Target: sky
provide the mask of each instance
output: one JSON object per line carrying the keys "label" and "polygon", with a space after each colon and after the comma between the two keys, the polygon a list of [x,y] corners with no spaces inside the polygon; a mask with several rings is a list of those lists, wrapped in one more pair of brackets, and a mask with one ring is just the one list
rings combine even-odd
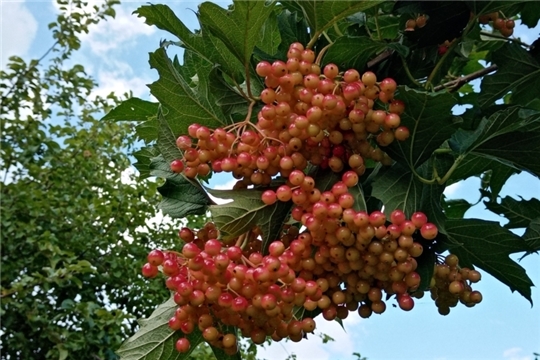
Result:
{"label": "sky", "polygon": [[[484,298],[482,303],[473,308],[458,306],[447,316],[439,315],[433,302],[428,295],[415,303],[415,308],[408,313],[388,305],[386,312],[364,320],[352,314],[344,321],[344,331],[336,321],[317,320],[317,331],[330,335],[335,341],[323,345],[319,337],[313,336],[299,343],[281,342],[259,351],[260,356],[269,359],[282,359],[294,352],[299,360],[354,359],[353,352],[357,352],[371,360],[412,359],[421,360],[534,360],[533,352],[540,352],[540,292],[536,286],[532,290],[534,307],[525,299],[487,274],[482,272],[483,279],[474,287],[482,292]],[[131,12],[148,2],[129,1],[116,8],[116,17],[91,29],[90,34],[82,36],[82,48],[73,58],[73,62],[83,64],[86,70],[99,84],[96,94],[105,95],[112,91],[119,93],[132,91],[135,96],[151,100],[147,84],[157,80],[157,73],[148,66],[148,53],[155,50],[162,39],[172,39],[172,35],[146,25]],[[4,69],[8,56],[17,55],[27,60],[40,57],[54,43],[46,25],[55,20],[57,8],[53,0],[14,1],[0,0],[1,28],[0,68]],[[524,173],[510,177],[500,195],[525,198],[540,197],[540,180],[529,174]],[[463,198],[475,203],[478,199],[479,178],[470,178],[447,189],[445,193],[449,198]],[[165,1],[192,30],[198,26],[194,15],[199,2]],[[540,256],[536,254],[527,257],[520,262],[535,284],[540,284]],[[480,203],[466,213],[466,217],[500,221],[500,216],[486,211]],[[526,30],[518,26],[516,32],[525,43],[532,43],[539,33],[540,29]],[[220,175],[212,178],[211,187],[228,188],[232,184],[230,178]]]}

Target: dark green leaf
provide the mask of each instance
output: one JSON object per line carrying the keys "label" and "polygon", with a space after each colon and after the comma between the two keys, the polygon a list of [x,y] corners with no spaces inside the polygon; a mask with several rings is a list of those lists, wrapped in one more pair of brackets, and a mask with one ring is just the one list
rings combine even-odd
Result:
{"label": "dark green leaf", "polygon": [[435,252],[431,249],[425,247],[423,252],[420,257],[416,258],[418,265],[416,271],[420,276],[420,283],[418,289],[423,290],[429,290],[431,280],[433,276],[434,269],[434,265],[436,262],[436,257]]}
{"label": "dark green leaf", "polygon": [[523,237],[523,238],[527,243],[530,247],[532,251],[539,251],[540,249],[540,218],[536,218],[531,221],[528,226]]}
{"label": "dark green leaf", "polygon": [[224,199],[233,199],[233,201],[226,204],[209,206],[209,208],[214,222],[219,229],[224,239],[231,239],[241,235],[252,229],[255,225],[259,226],[263,233],[262,252],[266,253],[267,248],[270,243],[278,239],[283,225],[287,217],[292,206],[290,202],[283,203],[279,201],[272,205],[267,205],[263,203],[261,199],[262,191],[252,189],[240,190],[214,190],[208,189],[209,193],[216,197]]}
{"label": "dark green leaf", "polygon": [[146,121],[149,117],[156,116],[159,104],[147,101],[137,98],[131,98],[126,100],[119,105],[113,109],[100,120],[123,121]]}
{"label": "dark green leaf", "polygon": [[226,10],[217,5],[210,2],[202,3],[199,7],[199,19],[204,29],[209,29],[215,37],[219,38],[243,65],[249,64],[255,45],[259,42],[261,29],[272,12],[275,2],[268,4],[264,1],[234,1],[232,10]]}
{"label": "dark green leaf", "polygon": [[509,257],[510,254],[531,250],[527,243],[520,237],[501,227],[499,223],[477,219],[449,219],[445,222],[448,235],[445,241],[451,252],[459,256],[461,266],[477,266],[492,275],[500,281],[509,286],[512,291],[517,291],[532,303],[531,292],[532,282],[523,268]]}
{"label": "dark green leaf", "polygon": [[343,69],[353,68],[361,70],[366,68],[366,63],[377,53],[387,47],[384,43],[374,41],[370,38],[366,36],[353,37],[349,36],[344,36],[338,38],[334,43],[327,51],[323,59],[323,63],[334,63]]}
{"label": "dark green leaf", "polygon": [[188,215],[197,215],[204,214],[208,206],[212,203],[207,194],[195,180],[188,180],[181,174],[175,174],[170,169],[170,163],[160,156],[152,160],[150,167],[152,176],[162,177],[166,179],[165,184],[157,189],[163,198],[159,207],[164,213],[174,218],[183,218]]}
{"label": "dark green leaf", "polygon": [[142,140],[147,144],[157,140],[158,128],[157,116],[147,121],[142,122],[137,125],[135,129],[138,138]]}
{"label": "dark green leaf", "polygon": [[467,210],[473,205],[467,201],[463,199],[451,199],[444,201],[444,212],[447,218],[454,219],[462,219]]}
{"label": "dark green leaf", "polygon": [[261,28],[259,38],[255,45],[260,49],[266,53],[272,55],[276,53],[281,42],[281,37],[278,26],[278,21],[277,16],[275,12],[271,12],[269,16]]}
{"label": "dark green leaf", "polygon": [[241,83],[243,77],[241,69],[241,65],[232,54],[225,44],[204,31],[196,34],[192,33],[174,13],[167,5],[157,4],[155,5],[147,5],[139,7],[135,12],[139,17],[145,17],[145,22],[150,25],[154,25],[161,29],[169,32],[179,38],[182,46],[198,54],[210,65],[220,64],[227,74]]}
{"label": "dark green leaf", "polygon": [[524,3],[523,9],[521,13],[521,19],[522,23],[530,28],[536,27],[540,18],[540,3],[535,1],[529,1]]}
{"label": "dark green leaf", "polygon": [[540,201],[536,198],[532,198],[529,200],[517,200],[508,196],[501,199],[500,203],[489,201],[484,202],[488,210],[505,217],[510,221],[503,227],[508,228],[524,228],[528,226],[533,219],[540,217]]}
{"label": "dark green leaf", "polygon": [[133,164],[139,172],[139,178],[144,179],[150,177],[151,167],[150,167],[152,159],[158,156],[159,152],[157,148],[152,146],[148,146],[150,147],[145,147],[133,153],[133,155],[137,160],[137,162]]}
{"label": "dark green leaf", "polygon": [[484,77],[481,84],[481,90],[479,98],[479,104],[482,108],[486,108],[492,105],[506,94],[512,91],[511,102],[514,104],[521,104],[525,105],[536,98],[540,97],[540,83],[538,79],[540,76],[540,65],[527,51],[523,49],[517,44],[512,42],[508,42],[500,49],[493,53],[492,60],[498,67],[496,73]]}
{"label": "dark green leaf", "polygon": [[452,135],[456,128],[451,110],[455,103],[455,99],[448,93],[426,93],[400,86],[398,98],[405,103],[406,110],[401,117],[401,124],[407,126],[411,134],[410,138],[406,141],[402,142],[395,141],[386,150],[393,159],[415,168],[425,162],[440,145]]}
{"label": "dark green leaf", "polygon": [[210,102],[207,97],[194,91],[176,70],[168,57],[164,48],[160,48],[155,52],[150,55],[150,61],[151,67],[157,69],[160,75],[160,79],[150,85],[151,92],[160,102],[165,107],[164,112],[165,119],[175,135],[186,134],[188,126],[194,123],[198,123],[211,127],[216,127],[224,125],[228,122],[221,110],[217,105]]}
{"label": "dark green leaf", "polygon": [[380,15],[376,17],[374,16],[369,16],[367,20],[367,24],[368,26],[374,34],[373,35],[374,37],[378,37],[380,33],[381,40],[386,39],[392,40],[397,38],[399,32],[400,18],[396,16],[392,15]]}
{"label": "dark green leaf", "polygon": [[169,328],[168,323],[169,319],[173,317],[178,306],[172,298],[158,307],[149,318],[139,320],[140,326],[139,331],[125,342],[117,352],[122,360],[149,360],[153,359],[168,360],[179,360],[188,359],[190,354],[203,339],[200,331],[196,331],[186,336],[190,341],[191,347],[187,353],[179,353],[175,348],[175,343],[183,334],[179,331],[173,331]]}
{"label": "dark green leaf", "polygon": [[381,200],[385,207],[385,212],[388,218],[392,210],[401,209],[408,216],[419,210],[422,196],[422,184],[410,170],[396,164],[388,169],[381,170],[373,182],[371,194]]}
{"label": "dark green leaf", "polygon": [[282,43],[282,47],[284,47],[284,50],[288,50],[288,44],[290,44],[297,41],[303,44],[307,44],[309,41],[309,35],[302,19],[299,17],[297,12],[291,12],[288,10],[284,10],[279,13],[278,18],[278,27],[280,31],[281,35]]}
{"label": "dark green leaf", "polygon": [[183,154],[179,149],[176,144],[176,138],[168,124],[164,118],[161,110],[158,115],[158,122],[159,126],[158,133],[157,146],[164,159],[169,163],[175,160],[183,158]]}
{"label": "dark green leaf", "polygon": [[353,196],[355,201],[354,202],[353,209],[357,211],[368,211],[368,210],[364,195],[364,192],[360,183],[359,182],[356,186],[349,188],[349,193]]}
{"label": "dark green leaf", "polygon": [[319,1],[313,0],[307,1],[297,0],[296,3],[302,7],[305,16],[312,32],[320,34],[338,21],[356,13],[364,11],[378,5],[383,1],[354,1],[350,0],[338,1]]}

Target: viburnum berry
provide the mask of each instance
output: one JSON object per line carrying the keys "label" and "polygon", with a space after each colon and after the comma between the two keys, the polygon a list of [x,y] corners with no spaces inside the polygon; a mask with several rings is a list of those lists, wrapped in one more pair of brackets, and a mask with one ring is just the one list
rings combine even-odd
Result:
{"label": "viburnum berry", "polygon": [[146,262],[142,268],[142,275],[148,278],[152,278],[156,276],[159,272],[158,267]]}
{"label": "viburnum berry", "polygon": [[189,351],[190,347],[190,343],[188,339],[186,338],[181,338],[176,341],[175,346],[176,350],[181,353],[186,353]]}
{"label": "viburnum berry", "polygon": [[170,165],[171,171],[175,172],[176,173],[181,173],[184,169],[184,164],[182,160],[178,159],[174,160],[173,160]]}

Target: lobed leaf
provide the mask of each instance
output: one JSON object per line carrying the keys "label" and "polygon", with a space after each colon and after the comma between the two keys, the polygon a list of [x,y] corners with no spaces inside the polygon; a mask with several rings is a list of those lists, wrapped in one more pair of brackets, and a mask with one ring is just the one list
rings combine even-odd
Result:
{"label": "lobed leaf", "polygon": [[149,147],[145,147],[133,153],[133,156],[136,158],[137,162],[133,164],[139,172],[139,178],[144,179],[150,177],[152,159],[159,156],[159,151],[156,147],[150,146]]}
{"label": "lobed leaf", "polygon": [[396,141],[384,150],[395,160],[409,165],[409,167],[416,168],[426,161],[438,147],[453,134],[457,127],[454,121],[454,117],[451,110],[455,103],[455,99],[447,92],[429,93],[419,91],[403,86],[399,86],[399,95],[396,97],[405,103],[405,111],[401,117],[401,124],[407,126],[411,134],[409,140],[402,142]]}
{"label": "lobed leaf", "polygon": [[170,169],[170,162],[165,160],[162,155],[153,159],[150,165],[151,170],[150,175],[160,177],[166,179],[165,184],[158,188],[159,193],[163,196],[162,200],[158,206],[165,214],[175,218],[183,218],[188,215],[197,215],[204,214],[207,208],[212,202],[206,193],[202,188],[199,183],[194,180],[189,180],[181,174],[173,173]]}
{"label": "lobed leaf", "polygon": [[191,344],[190,350],[186,353],[179,353],[175,348],[175,342],[184,335],[179,331],[173,331],[169,328],[168,323],[169,319],[174,316],[177,306],[171,297],[168,301],[162,304],[153,312],[149,318],[139,320],[140,328],[132,337],[125,341],[117,352],[121,360],[152,360],[156,359],[165,360],[178,360],[189,359],[190,354],[203,339],[200,331],[196,331],[186,336],[189,340]]}
{"label": "lobed leaf", "polygon": [[335,63],[340,69],[345,70],[351,68],[361,70],[365,69],[368,61],[377,53],[385,49],[386,48],[386,44],[380,42],[374,41],[368,36],[343,36],[338,38],[325,54],[323,60],[323,64],[331,63]]}
{"label": "lobed leaf", "polygon": [[177,37],[181,40],[180,45],[187,49],[196,53],[204,59],[209,65],[220,64],[226,73],[238,82],[242,82],[243,77],[241,69],[241,65],[224,43],[215,38],[205,31],[197,33],[192,33],[185,25],[167,5],[159,4],[152,4],[139,7],[134,13],[140,17],[144,17],[147,24],[156,26],[161,29],[169,32]]}
{"label": "lobed leaf", "polygon": [[486,108],[492,105],[498,100],[511,91],[511,103],[525,105],[540,96],[540,83],[538,79],[540,76],[540,64],[525,50],[521,48],[518,44],[512,42],[508,42],[492,54],[492,60],[498,67],[497,72],[491,75],[485,76],[481,84],[481,90],[478,99],[478,103],[482,108]]}
{"label": "lobed leaf", "polygon": [[134,97],[132,97],[124,101],[113,109],[100,120],[104,121],[108,120],[115,121],[145,121],[157,114],[159,104],[147,101]]}
{"label": "lobed leaf", "polygon": [[532,220],[529,224],[523,236],[523,238],[530,247],[532,251],[536,251],[536,252],[540,250],[540,217],[539,217]]}
{"label": "lobed leaf", "polygon": [[444,212],[447,218],[458,219],[462,219],[464,216],[467,210],[471,208],[472,204],[467,201],[463,199],[451,199],[444,201]]}
{"label": "lobed leaf", "polygon": [[522,267],[509,257],[510,254],[532,250],[530,246],[520,237],[500,226],[498,222],[494,222],[477,219],[448,219],[446,223],[447,237],[441,237],[452,253],[458,256],[462,266],[477,266],[492,275],[500,281],[510,287],[511,291],[517,291],[532,303],[531,288],[534,285]]}
{"label": "lobed leaf", "polygon": [[226,10],[215,4],[210,2],[205,2],[199,6],[199,11],[198,16],[204,30],[209,29],[215,37],[219,38],[243,65],[249,64],[255,45],[259,42],[261,31],[266,22],[273,10],[275,2],[269,4],[265,1],[233,1],[233,5],[232,10]]}
{"label": "lobed leaf", "polygon": [[517,200],[508,196],[501,199],[500,203],[492,201],[483,201],[487,209],[506,218],[510,221],[503,226],[510,229],[517,228],[523,228],[528,227],[533,220],[540,217],[540,201],[536,198],[532,198],[529,200]]}
{"label": "lobed leaf", "polygon": [[150,54],[150,65],[159,72],[160,78],[149,86],[152,94],[157,98],[165,109],[163,113],[167,122],[174,134],[186,134],[188,126],[194,123],[198,123],[213,128],[227,124],[227,119],[219,107],[213,103],[205,96],[193,90],[182,76],[178,73],[163,47]]}
{"label": "lobed leaf", "polygon": [[281,202],[279,201],[272,205],[267,205],[263,203],[261,199],[262,191],[252,189],[238,190],[217,190],[207,189],[210,194],[219,198],[226,199],[234,199],[230,203],[218,205],[213,205],[209,207],[213,221],[220,230],[221,234],[224,239],[231,239],[239,236],[257,226],[262,230],[262,252],[266,253],[267,248],[270,243],[278,239],[283,225],[289,214],[292,204],[291,202]]}
{"label": "lobed leaf", "polygon": [[289,1],[301,7],[305,17],[313,34],[319,34],[332,26],[338,21],[358,12],[362,12],[383,3],[383,1],[376,0],[372,1],[354,1],[350,0],[338,1],[330,1],[310,0],[308,1],[301,0]]}

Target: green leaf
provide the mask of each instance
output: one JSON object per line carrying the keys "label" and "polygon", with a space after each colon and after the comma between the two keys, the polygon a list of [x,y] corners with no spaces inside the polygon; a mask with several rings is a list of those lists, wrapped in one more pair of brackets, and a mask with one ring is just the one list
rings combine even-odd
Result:
{"label": "green leaf", "polygon": [[372,195],[381,200],[385,207],[385,212],[388,218],[392,210],[401,209],[408,217],[420,209],[422,194],[422,184],[411,171],[397,164],[387,169],[381,170],[375,179],[372,185]]}
{"label": "green leaf", "polygon": [[478,103],[482,108],[486,108],[492,105],[506,94],[512,91],[511,103],[525,105],[536,98],[540,97],[540,83],[538,79],[540,76],[540,65],[527,51],[522,49],[517,43],[509,42],[493,53],[492,60],[498,66],[498,70],[493,74],[484,77],[481,84],[481,91],[478,99]]}
{"label": "green leaf", "polygon": [[353,209],[358,212],[359,211],[368,211],[368,209],[364,195],[364,192],[360,183],[359,182],[356,186],[349,188],[349,192],[353,197],[354,198],[354,202]]}
{"label": "green leaf", "polygon": [[392,15],[378,15],[377,17],[373,16],[369,16],[367,20],[367,25],[373,31],[373,36],[378,37],[380,33],[381,39],[395,39],[398,37],[400,21],[399,17]]}
{"label": "green leaf", "polygon": [[159,104],[147,101],[135,97],[124,101],[113,109],[106,115],[101,119],[102,121],[106,120],[115,121],[145,121],[149,118],[157,114]]}
{"label": "green leaf", "polygon": [[293,2],[302,8],[307,21],[312,32],[312,34],[319,34],[327,29],[340,20],[345,18],[358,12],[362,12],[368,9],[378,5],[384,1],[354,1],[350,0],[340,1],[327,1],[311,0],[309,1],[297,0]]}
{"label": "green leaf", "polygon": [[237,81],[241,83],[243,78],[241,65],[232,54],[225,44],[205,31],[196,34],[192,33],[167,5],[158,4],[154,5],[147,5],[139,7],[134,13],[141,17],[145,17],[145,22],[150,25],[154,25],[161,29],[169,32],[179,38],[183,47],[196,53],[204,59],[209,65],[220,64],[226,73]]}
{"label": "green leaf", "polygon": [[161,109],[158,115],[158,125],[159,123],[158,133],[157,146],[164,159],[170,164],[172,161],[183,158],[183,154],[179,149],[176,144],[176,138],[168,124],[164,118]]}
{"label": "green leaf", "polygon": [[456,125],[451,110],[455,103],[455,99],[448,93],[427,93],[400,86],[398,98],[404,102],[406,110],[401,116],[401,124],[408,127],[411,134],[410,138],[406,141],[402,142],[396,141],[390,146],[385,149],[392,158],[402,163],[406,163],[411,167],[416,168],[427,160],[438,147],[452,135],[456,129]]}
{"label": "green leaf", "polygon": [[188,126],[194,123],[198,123],[213,128],[225,125],[227,121],[219,106],[210,102],[205,94],[200,94],[192,89],[186,81],[178,72],[168,57],[164,48],[160,48],[155,52],[150,54],[150,65],[159,72],[160,78],[149,86],[152,94],[157,98],[166,110],[164,110],[164,115],[167,122],[174,134],[186,134]]}
{"label": "green leaf", "polygon": [[166,214],[174,218],[183,218],[188,215],[197,215],[204,214],[207,208],[212,202],[206,193],[198,183],[194,180],[189,180],[181,174],[173,173],[170,169],[170,163],[161,156],[152,160],[150,167],[152,176],[162,177],[166,179],[166,183],[157,189],[163,198],[158,207]]}
{"label": "green leaf", "polygon": [[473,154],[478,155],[491,160],[495,160],[519,170],[526,170],[540,178],[540,162],[538,161],[540,154],[540,129],[537,130],[525,132],[518,131],[509,133],[492,139],[482,144],[473,151]]}
{"label": "green leaf", "polygon": [[477,266],[492,275],[500,281],[509,286],[512,291],[517,291],[532,303],[531,292],[532,282],[523,268],[509,257],[510,254],[531,250],[527,243],[520,237],[501,227],[499,223],[477,219],[449,219],[445,222],[448,235],[444,240],[450,251],[458,256],[463,267]]}
{"label": "green leaf", "polygon": [[525,2],[522,12],[520,13],[521,17],[521,22],[530,28],[536,27],[540,18],[540,3],[533,1]]}
{"label": "green leaf", "polygon": [[221,107],[224,113],[228,115],[237,113],[245,115],[249,105],[246,99],[243,97],[227,83],[223,77],[221,69],[215,66],[207,77],[213,80],[209,82],[209,92],[215,100],[215,103]]}
{"label": "green leaf", "polygon": [[515,228],[525,228],[536,218],[540,217],[540,201],[536,198],[532,198],[529,200],[517,200],[508,196],[501,199],[500,203],[489,201],[483,201],[488,210],[505,217],[510,221],[503,226],[510,229]]}
{"label": "green leaf", "polygon": [[350,36],[344,36],[338,38],[334,43],[327,51],[323,59],[323,64],[334,63],[343,69],[353,68],[360,70],[365,69],[368,61],[378,52],[386,48],[384,43],[373,41],[370,37],[364,36],[358,36],[354,37]]}
{"label": "green leaf", "polygon": [[280,31],[282,41],[281,46],[285,52],[286,50],[287,52],[289,44],[297,41],[303,44],[307,44],[309,41],[309,34],[307,33],[307,29],[304,22],[297,12],[291,12],[285,9],[279,13],[278,18],[278,27]]}
{"label": "green leaf", "polygon": [[257,47],[266,53],[272,55],[276,53],[281,42],[281,36],[279,30],[278,24],[278,20],[277,16],[275,12],[271,12],[269,16],[264,23],[260,30],[260,34],[258,40],[255,45]]}
{"label": "green leaf", "polygon": [[539,251],[540,249],[540,216],[539,218],[533,219],[529,224],[523,236],[523,238],[531,248],[534,251]]}
{"label": "green leaf", "polygon": [[283,225],[291,209],[292,203],[279,201],[272,205],[267,205],[262,202],[261,197],[263,191],[251,189],[239,190],[217,190],[207,189],[209,193],[216,197],[224,199],[234,199],[230,203],[218,205],[213,205],[209,207],[213,221],[219,229],[224,239],[232,239],[241,235],[252,229],[256,224],[262,231],[262,252],[266,253],[267,248],[270,243],[278,239]]}
{"label": "green leaf", "polygon": [[514,106],[494,113],[488,118],[483,118],[475,131],[460,129],[453,134],[449,142],[450,147],[456,152],[462,154],[473,150],[488,141],[495,138],[508,133],[525,129],[530,129],[533,124],[539,121],[540,116],[530,116],[523,118],[520,115],[521,107]]}
{"label": "green leaf", "polygon": [[420,256],[416,260],[418,265],[416,271],[420,276],[420,283],[418,289],[423,290],[427,290],[429,289],[434,270],[434,265],[436,262],[436,255],[434,251],[428,247],[424,247],[424,250]]}
{"label": "green leaf", "polygon": [[451,199],[444,201],[444,212],[447,218],[456,219],[462,219],[467,210],[473,205],[467,201],[463,199]]}
{"label": "green leaf", "polygon": [[203,339],[201,332],[197,330],[186,336],[189,340],[191,345],[190,350],[186,353],[179,353],[175,348],[175,343],[183,335],[181,331],[173,331],[169,328],[168,323],[169,319],[173,317],[178,306],[172,298],[162,304],[153,312],[149,318],[139,320],[140,328],[135,335],[125,341],[117,352],[121,360],[149,360],[153,359],[168,360],[178,360],[189,359],[189,355]]}
{"label": "green leaf", "polygon": [[145,147],[133,153],[133,156],[136,158],[137,162],[133,164],[139,172],[139,178],[144,179],[150,177],[151,167],[150,167],[152,159],[159,155],[159,150],[155,147],[151,146],[149,147]]}
{"label": "green leaf", "polygon": [[157,139],[158,130],[158,126],[157,117],[154,117],[147,121],[142,122],[137,125],[135,129],[136,134],[138,138],[142,140],[147,144],[152,142]]}
{"label": "green leaf", "polygon": [[265,1],[233,1],[233,6],[232,10],[226,10],[215,4],[210,2],[205,2],[199,6],[199,12],[198,16],[204,30],[209,29],[215,37],[219,38],[245,67],[249,63],[255,46],[260,39],[261,30],[274,8],[275,2],[269,4]]}

